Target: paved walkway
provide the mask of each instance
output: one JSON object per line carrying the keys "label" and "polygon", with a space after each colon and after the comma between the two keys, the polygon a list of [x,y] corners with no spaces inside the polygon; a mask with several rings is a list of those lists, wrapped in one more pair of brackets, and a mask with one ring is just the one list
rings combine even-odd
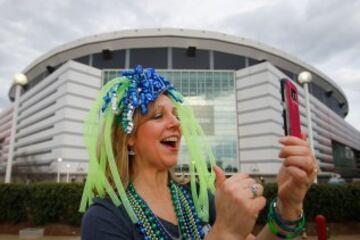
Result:
{"label": "paved walkway", "polygon": [[75,237],[63,236],[49,236],[38,238],[21,238],[17,235],[0,235],[0,240],[13,240],[28,239],[45,240],[80,240],[80,238],[79,236]]}
{"label": "paved walkway", "polygon": [[[15,235],[0,235],[0,240],[13,240],[28,239],[47,240],[80,240],[80,238],[79,236],[75,237],[71,237],[59,236],[55,237],[53,236],[49,236],[38,238],[20,238],[19,236]],[[330,236],[332,237],[328,240],[360,240],[360,234],[356,234],[358,235],[344,235]],[[311,236],[306,239],[310,240],[317,240],[317,237],[315,236]]]}

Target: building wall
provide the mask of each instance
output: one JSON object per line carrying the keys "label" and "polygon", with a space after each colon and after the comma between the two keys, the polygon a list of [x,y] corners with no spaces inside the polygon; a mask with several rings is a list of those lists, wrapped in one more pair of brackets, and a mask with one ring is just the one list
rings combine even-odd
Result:
{"label": "building wall", "polygon": [[[75,62],[69,61],[27,92],[22,95],[20,99],[15,138],[14,167],[13,173],[24,171],[30,173],[46,173],[55,174],[58,167],[57,158],[62,157],[63,161],[60,166],[62,174],[68,171],[74,174],[82,174],[86,172],[88,158],[82,135],[83,120],[90,107],[97,96],[102,84],[102,72],[98,69]],[[227,110],[227,116],[236,119],[234,126],[238,133],[229,130],[228,134],[234,137],[234,141],[238,146],[236,160],[232,156],[223,159],[224,163],[231,163],[232,167],[238,167],[234,161],[239,161],[241,171],[260,174],[276,174],[280,165],[278,157],[280,146],[278,139],[284,135],[282,113],[282,109],[279,79],[286,77],[282,72],[268,62],[264,62],[235,72],[235,89],[230,89],[233,84],[233,72],[224,73],[213,71],[162,71],[169,78],[174,77],[174,83],[182,91],[188,90],[187,95],[192,102],[196,98],[195,105],[207,105],[211,103],[214,107],[214,133],[226,138],[224,126],[232,129],[225,117],[224,112],[220,112],[218,117],[216,109]],[[355,150],[360,151],[360,133],[353,127],[315,98],[311,97],[315,151],[316,156],[320,161],[320,166],[323,172],[334,171],[332,140],[350,147]],[[7,159],[6,155],[13,109],[9,109],[0,115],[0,140],[3,166]],[[306,133],[306,123],[304,97],[303,89],[299,87],[301,120],[302,128]],[[219,152],[224,153],[229,150],[227,145],[218,145]],[[237,104],[229,106],[224,101],[230,99]],[[189,79],[196,79],[196,88],[190,87],[195,83]],[[227,80],[222,79],[221,74],[225,74]],[[70,164],[70,169],[65,168],[66,164]],[[110,73],[103,75],[110,77]],[[234,116],[230,112],[237,112]],[[218,143],[214,142],[215,148]]]}
{"label": "building wall", "polygon": [[6,169],[6,165],[8,156],[9,147],[11,131],[11,126],[13,114],[13,108],[12,106],[7,109],[2,112],[1,111],[0,118],[0,174],[4,173]]}
{"label": "building wall", "polygon": [[[217,164],[230,171],[238,168],[237,153],[237,142],[236,125],[234,75],[234,71],[214,70],[209,71],[199,70],[159,70],[158,73],[171,82],[174,86],[186,99],[186,103],[192,107],[194,114],[201,126],[207,139],[213,150],[217,161]],[[179,168],[187,169],[189,165],[189,157],[186,144],[182,142],[181,150],[178,159]],[[119,70],[107,70],[103,72],[103,83],[107,82],[119,74]]]}
{"label": "building wall", "polygon": [[[101,69],[131,68],[136,64],[155,67],[159,69],[198,70],[238,70],[245,67],[257,64],[261,61],[267,61],[274,65],[291,78],[296,80],[299,73],[306,70],[313,74],[313,83],[310,87],[310,92],[321,100],[341,116],[345,117],[348,113],[348,104],[345,94],[334,81],[313,67],[290,55],[278,49],[253,41],[238,37],[216,32],[194,30],[161,28],[159,29],[138,29],[100,34],[80,39],[67,43],[48,52],[31,63],[24,71],[29,80],[28,88],[35,86],[53,70],[58,68],[70,59]],[[188,54],[189,47],[196,49],[192,54]],[[332,93],[326,97],[323,97],[330,92]]]}
{"label": "building wall", "polygon": [[[71,61],[69,61],[56,71],[30,90],[21,96],[18,111],[15,141],[14,158],[14,168],[21,172],[47,173],[56,172],[58,166],[57,160],[60,156],[63,160],[61,164],[61,172],[72,172],[85,173],[88,159],[86,150],[83,141],[82,132],[83,120],[91,105],[96,98],[101,85],[101,71],[91,67]],[[70,164],[70,169],[65,168],[67,164]],[[30,165],[34,169],[29,169]]]}
{"label": "building wall", "polygon": [[[254,66],[237,71],[235,75],[236,81],[237,101],[239,157],[241,169],[242,171],[266,174],[276,174],[280,164],[278,157],[280,146],[278,139],[284,135],[282,113],[283,109],[281,101],[280,86],[279,80],[287,77],[283,73],[269,63],[265,62]],[[334,140],[345,144],[357,150],[360,150],[360,133],[353,127],[315,98],[310,96],[314,138],[314,145],[316,158],[320,161],[320,167],[323,172],[330,172],[334,170],[334,163],[332,149],[332,141]],[[302,131],[307,132],[306,112],[305,108],[304,91],[298,84]]]}

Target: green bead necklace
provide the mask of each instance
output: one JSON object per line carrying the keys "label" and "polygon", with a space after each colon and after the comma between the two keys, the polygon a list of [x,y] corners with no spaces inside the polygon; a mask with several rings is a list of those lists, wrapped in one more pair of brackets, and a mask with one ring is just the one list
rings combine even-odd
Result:
{"label": "green bead necklace", "polygon": [[178,239],[192,239],[196,240],[204,238],[204,233],[201,222],[194,207],[191,196],[183,186],[178,186],[174,181],[170,181],[169,186],[173,204],[178,221],[178,225],[180,236],[181,237],[177,238],[170,234],[150,208],[142,198],[136,191],[132,183],[129,186],[126,192],[131,205],[138,219],[137,226],[140,232],[144,237],[145,240],[156,239],[165,240]]}

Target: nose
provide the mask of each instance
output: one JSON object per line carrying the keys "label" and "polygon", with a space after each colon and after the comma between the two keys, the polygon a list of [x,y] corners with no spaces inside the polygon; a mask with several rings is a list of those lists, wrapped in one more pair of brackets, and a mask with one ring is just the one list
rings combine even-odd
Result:
{"label": "nose", "polygon": [[168,120],[168,127],[171,128],[178,128],[180,126],[180,122],[176,115],[172,114],[170,114]]}

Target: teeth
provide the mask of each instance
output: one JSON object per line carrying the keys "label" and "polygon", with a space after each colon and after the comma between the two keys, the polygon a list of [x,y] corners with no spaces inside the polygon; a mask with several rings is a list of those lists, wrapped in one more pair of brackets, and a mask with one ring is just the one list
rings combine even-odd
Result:
{"label": "teeth", "polygon": [[179,139],[178,138],[174,136],[172,137],[168,137],[162,140],[163,141],[170,141],[175,142]]}

